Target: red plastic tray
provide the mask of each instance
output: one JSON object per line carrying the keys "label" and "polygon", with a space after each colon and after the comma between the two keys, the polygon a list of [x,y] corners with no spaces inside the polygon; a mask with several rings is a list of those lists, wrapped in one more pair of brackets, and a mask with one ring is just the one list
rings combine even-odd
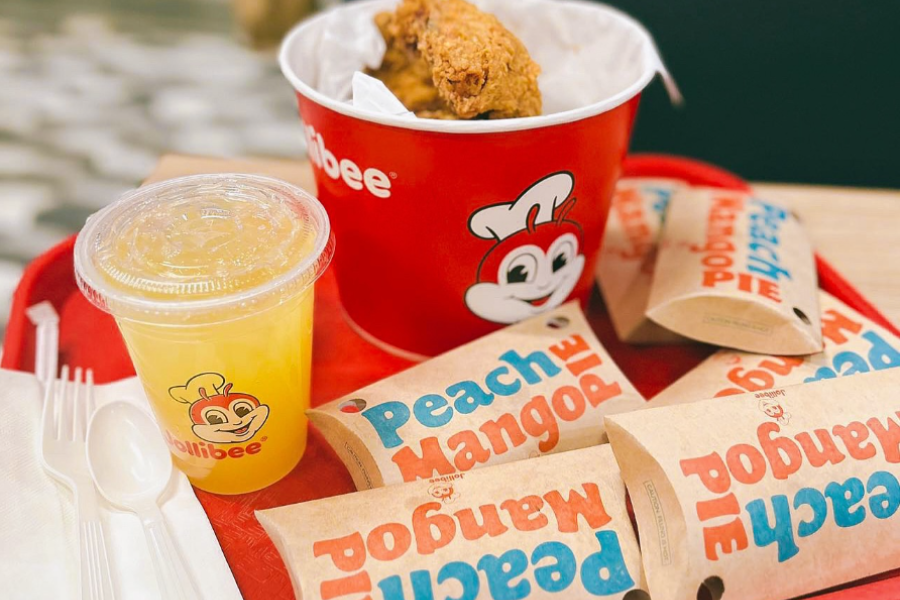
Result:
{"label": "red plastic tray", "polygon": [[[353,483],[343,466],[319,434],[312,430],[306,454],[294,471],[282,481],[264,491],[238,496],[219,496],[197,490],[197,495],[209,517],[239,587],[246,600],[289,600],[295,597],[282,560],[252,514],[254,510],[311,500],[354,491]],[[98,382],[109,382],[135,374],[113,319],[88,303],[78,291],[72,270],[73,237],[42,255],[28,267],[15,294],[0,367],[30,371],[34,365],[34,331],[24,312],[26,307],[48,299],[60,313],[60,363],[93,368]],[[348,327],[342,316],[334,277],[327,272],[317,285],[312,392],[312,405],[324,403],[410,366],[409,362],[388,354],[364,341]],[[599,338],[628,377],[646,397],[651,397],[714,351],[708,346],[633,347],[618,342],[598,294],[594,294],[587,315]],[[675,177],[694,184],[743,189],[747,187],[742,180],[711,165],[667,156],[646,155],[629,157],[624,168],[624,176]],[[817,258],[820,286],[864,315],[900,335],[899,331],[825,261]],[[900,570],[874,577],[845,588],[815,596],[821,600],[878,599],[900,596]]]}

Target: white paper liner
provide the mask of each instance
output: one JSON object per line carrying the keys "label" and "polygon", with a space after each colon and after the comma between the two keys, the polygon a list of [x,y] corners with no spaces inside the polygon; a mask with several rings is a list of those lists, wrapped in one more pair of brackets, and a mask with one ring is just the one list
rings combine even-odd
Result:
{"label": "white paper liner", "polygon": [[[640,92],[656,73],[660,73],[673,102],[682,101],[677,87],[662,62],[651,37],[641,25],[620,11],[601,4],[576,0],[471,0],[481,9],[495,14],[505,26],[522,40],[532,57],[542,68],[539,83],[543,99],[543,116],[527,117],[528,125],[498,123],[435,122],[422,126],[410,124],[406,114],[402,126],[438,130],[458,130],[462,127],[478,130],[504,130],[549,125],[543,120],[588,108],[590,114],[597,114],[621,104]],[[395,8],[397,0],[365,0],[344,5],[304,22],[290,33],[283,44],[280,59],[283,72],[299,91],[326,105],[344,104],[343,113],[370,119],[372,115],[396,116],[396,98],[386,89],[364,81],[372,78],[359,74],[363,69],[380,65],[386,46],[373,20],[377,13]],[[589,115],[571,114],[564,122]]]}
{"label": "white paper liner", "polygon": [[374,112],[412,118],[417,118],[415,114],[407,109],[402,103],[387,87],[382,81],[358,71],[352,75],[352,104],[357,108]]}

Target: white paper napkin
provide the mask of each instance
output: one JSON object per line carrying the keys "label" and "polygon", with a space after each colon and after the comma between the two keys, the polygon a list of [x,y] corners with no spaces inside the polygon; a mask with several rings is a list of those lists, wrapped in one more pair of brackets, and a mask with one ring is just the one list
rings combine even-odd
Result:
{"label": "white paper napkin", "polygon": [[[0,598],[19,600],[60,600],[80,597],[75,504],[70,492],[44,472],[40,456],[40,429],[42,390],[37,378],[33,374],[0,370],[0,451],[3,479],[0,492]],[[173,538],[202,598],[209,600],[238,600],[241,596],[207,517],[186,477],[175,470],[173,481],[163,498],[162,511]],[[136,516],[110,507],[101,497],[101,509],[117,600],[160,600],[160,596],[141,524]],[[146,407],[147,401],[136,378],[96,387],[98,406],[116,399],[128,400]]]}

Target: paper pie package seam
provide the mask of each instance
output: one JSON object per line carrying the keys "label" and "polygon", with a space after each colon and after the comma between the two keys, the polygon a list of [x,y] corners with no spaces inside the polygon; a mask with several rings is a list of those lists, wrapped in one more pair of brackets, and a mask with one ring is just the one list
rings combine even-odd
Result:
{"label": "paper pie package seam", "polygon": [[[757,392],[780,387],[900,367],[900,339],[888,330],[860,314],[827,292],[819,290],[824,347],[822,352],[805,356],[786,356],[764,355],[724,349],[717,352],[648,401],[647,408],[677,404],[749,392]],[[768,401],[763,398],[759,403],[764,404]]]}
{"label": "paper pie package seam", "polygon": [[688,184],[682,180],[666,178],[637,177],[619,179],[615,190],[599,256],[595,268],[595,274],[618,339],[634,344],[661,344],[686,343],[688,339],[660,326],[646,317],[645,313],[652,283],[658,240],[668,202],[676,191],[687,188]]}
{"label": "paper pie package seam", "polygon": [[636,537],[626,508],[625,489],[609,444],[517,462],[255,512],[256,516],[285,561],[297,597],[302,600],[370,597],[391,600],[455,597],[482,600],[509,598],[577,600],[598,597],[633,600],[647,599]]}
{"label": "paper pie package seam", "polygon": [[[606,417],[607,431],[635,511],[649,593],[654,600],[672,600],[696,596],[701,585],[724,590],[724,597],[748,600],[797,597],[900,567],[900,414],[896,391],[900,388],[900,369],[891,369],[856,377],[834,379]],[[766,407],[778,406],[777,414],[760,406],[760,398],[767,399]]]}
{"label": "paper pie package seam", "polygon": [[358,490],[451,474],[476,468],[595,445],[606,441],[602,416],[641,408],[646,401],[621,372],[595,336],[576,301],[491,334],[309,411],[308,415],[349,470]]}
{"label": "paper pie package seam", "polygon": [[819,352],[823,348],[819,315],[815,261],[811,244],[801,224],[791,212],[778,204],[749,192],[697,187],[679,191],[672,195],[662,232],[646,315],[667,329],[698,341],[750,352],[784,355],[803,355]]}

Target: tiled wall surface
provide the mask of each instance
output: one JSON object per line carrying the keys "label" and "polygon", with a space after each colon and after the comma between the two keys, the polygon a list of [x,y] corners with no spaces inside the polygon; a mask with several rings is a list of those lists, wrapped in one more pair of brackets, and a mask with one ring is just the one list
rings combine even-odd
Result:
{"label": "tiled wall surface", "polygon": [[274,51],[259,54],[241,45],[233,27],[229,2],[219,0],[1,0],[0,5],[0,339],[10,297],[25,264],[53,244],[79,229],[87,216],[137,184],[149,173],[162,151],[222,156],[298,157],[304,153],[302,133],[290,87],[278,70]]}

